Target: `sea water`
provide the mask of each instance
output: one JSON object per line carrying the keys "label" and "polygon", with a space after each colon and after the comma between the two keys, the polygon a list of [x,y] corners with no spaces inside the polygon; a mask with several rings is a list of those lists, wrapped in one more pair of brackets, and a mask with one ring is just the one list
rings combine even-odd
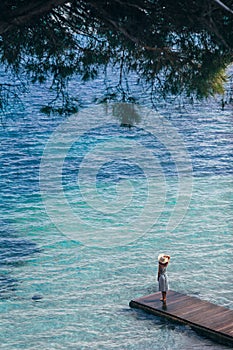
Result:
{"label": "sea water", "polygon": [[80,114],[66,118],[46,116],[39,112],[38,93],[43,101],[43,93],[39,90],[25,100],[25,110],[11,110],[1,124],[1,217],[0,258],[0,320],[1,350],[29,349],[127,349],[131,350],[170,349],[223,349],[227,348],[198,335],[187,326],[173,324],[163,319],[129,308],[129,300],[155,292],[158,288],[156,279],[158,254],[164,252],[172,255],[168,270],[169,284],[171,289],[233,309],[232,241],[232,107],[221,110],[219,102],[214,100],[180,109],[160,107],[156,113],[150,109],[132,107],[134,120],[133,126],[122,126],[125,110],[125,106],[117,105],[106,108],[88,104]]}

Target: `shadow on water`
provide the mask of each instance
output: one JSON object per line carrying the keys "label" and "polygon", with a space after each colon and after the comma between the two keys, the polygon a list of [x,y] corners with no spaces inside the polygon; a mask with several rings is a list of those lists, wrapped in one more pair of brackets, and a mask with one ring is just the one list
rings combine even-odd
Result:
{"label": "shadow on water", "polygon": [[40,249],[36,245],[36,244],[26,239],[17,237],[16,233],[9,224],[4,221],[0,221],[1,226],[0,235],[0,299],[7,299],[11,297],[13,292],[15,292],[20,281],[11,276],[9,269],[16,268],[23,265],[27,262],[28,257],[36,253],[40,253]]}

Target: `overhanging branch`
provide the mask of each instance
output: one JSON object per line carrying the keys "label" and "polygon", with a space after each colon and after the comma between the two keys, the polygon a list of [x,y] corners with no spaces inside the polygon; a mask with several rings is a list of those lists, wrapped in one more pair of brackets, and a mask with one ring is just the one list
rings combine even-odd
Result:
{"label": "overhanging branch", "polygon": [[8,17],[7,21],[5,20],[1,20],[0,23],[0,35],[4,34],[5,33],[15,27],[23,25],[30,22],[36,17],[42,16],[44,14],[49,13],[52,9],[56,7],[64,4],[68,2],[72,2],[74,0],[34,0],[33,2],[27,3],[18,8],[14,11],[12,11]]}
{"label": "overhanging branch", "polygon": [[220,7],[233,14],[233,10],[232,10],[226,5],[221,1],[219,0],[212,0],[220,6]]}

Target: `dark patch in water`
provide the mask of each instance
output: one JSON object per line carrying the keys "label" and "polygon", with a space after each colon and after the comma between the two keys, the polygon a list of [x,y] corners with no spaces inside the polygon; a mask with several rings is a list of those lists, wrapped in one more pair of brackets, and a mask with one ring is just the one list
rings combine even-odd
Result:
{"label": "dark patch in water", "polygon": [[0,274],[0,299],[8,299],[17,288],[18,280],[14,278],[10,277],[10,275],[5,269],[7,267],[16,267],[22,265],[26,263],[28,257],[36,253],[39,253],[40,251],[36,244],[26,239],[18,238],[16,232],[12,229],[11,225],[4,221],[0,222],[1,227],[0,236],[0,268],[4,268],[4,274]]}
{"label": "dark patch in water", "polygon": [[16,279],[12,278],[7,275],[0,275],[0,300],[5,299],[7,299],[13,294],[11,293],[16,291],[18,283]]}
{"label": "dark patch in water", "polygon": [[32,295],[32,300],[35,301],[39,301],[43,299],[43,296],[38,294],[37,294],[33,296]]}
{"label": "dark patch in water", "polygon": [[5,265],[11,265],[16,266],[20,264],[20,265],[24,262],[26,257],[35,253],[37,253],[40,251],[35,244],[25,239],[17,238],[5,238],[7,237],[1,238],[0,236],[0,266]]}

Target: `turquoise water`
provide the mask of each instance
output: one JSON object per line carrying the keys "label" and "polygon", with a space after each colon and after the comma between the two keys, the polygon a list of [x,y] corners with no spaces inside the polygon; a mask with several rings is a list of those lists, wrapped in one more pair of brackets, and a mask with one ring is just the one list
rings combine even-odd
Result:
{"label": "turquoise water", "polygon": [[[159,252],[166,252],[172,256],[169,268],[169,282],[172,289],[233,309],[232,238],[232,109],[221,110],[218,103],[213,100],[191,107],[167,110],[160,105],[159,115],[153,113],[148,117],[148,110],[136,108],[138,118],[132,128],[119,126],[126,109],[118,106],[107,115],[97,107],[87,109],[67,124],[67,120],[43,116],[38,110],[39,102],[34,95],[26,106],[25,111],[17,112],[12,109],[1,128],[1,205],[0,274],[1,348],[5,350],[26,349],[176,349],[223,349],[227,348],[198,335],[188,327],[171,324],[165,320],[129,308],[128,304],[131,299],[157,291],[156,272],[156,259]],[[60,125],[61,131],[57,138],[55,129]]]}

